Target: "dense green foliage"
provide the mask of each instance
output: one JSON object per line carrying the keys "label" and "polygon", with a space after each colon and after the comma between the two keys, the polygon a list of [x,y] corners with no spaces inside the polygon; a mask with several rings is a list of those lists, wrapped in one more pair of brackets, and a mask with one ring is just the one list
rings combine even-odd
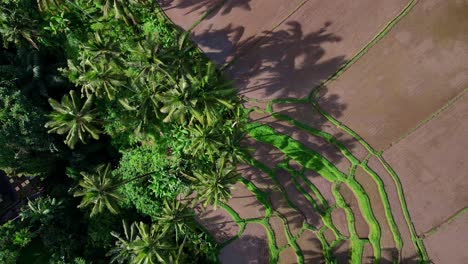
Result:
{"label": "dense green foliage", "polygon": [[[0,245],[8,243],[0,258],[4,263],[14,263],[20,251],[26,258],[38,252],[51,263],[209,263],[216,261],[217,246],[194,220],[193,205],[216,205],[230,197],[230,186],[237,181],[236,162],[243,156],[239,144],[243,136],[244,113],[235,89],[191,41],[187,32],[182,32],[167,19],[154,1],[134,0],[77,0],[6,0],[0,3],[0,37],[3,44],[0,61],[0,145],[0,168],[12,178],[19,175],[40,176],[44,181],[46,196],[24,204],[20,220],[3,225],[0,234]],[[123,229],[119,228],[121,219],[125,220]]]}

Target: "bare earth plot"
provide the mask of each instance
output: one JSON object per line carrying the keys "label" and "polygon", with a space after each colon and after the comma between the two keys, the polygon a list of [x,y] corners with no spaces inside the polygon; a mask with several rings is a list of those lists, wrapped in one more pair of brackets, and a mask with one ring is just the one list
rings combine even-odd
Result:
{"label": "bare earth plot", "polygon": [[468,260],[461,247],[466,243],[468,200],[466,189],[468,142],[465,138],[468,133],[468,94],[468,4],[467,0],[330,1],[308,0],[279,1],[253,0],[159,0],[168,16],[182,28],[189,29],[194,25],[191,35],[205,53],[216,62],[235,80],[240,92],[246,99],[245,107],[252,110],[244,144],[251,149],[246,164],[240,164],[238,169],[244,177],[234,186],[231,199],[216,210],[212,208],[199,211],[197,218],[222,246],[219,257],[222,263],[395,263],[464,263]]}

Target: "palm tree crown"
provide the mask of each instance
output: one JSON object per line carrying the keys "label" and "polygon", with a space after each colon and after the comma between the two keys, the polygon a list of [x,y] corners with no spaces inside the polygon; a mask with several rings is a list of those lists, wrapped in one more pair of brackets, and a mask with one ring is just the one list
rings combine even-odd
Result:
{"label": "palm tree crown", "polygon": [[83,196],[82,201],[78,207],[81,208],[92,205],[91,217],[101,212],[106,208],[112,213],[118,213],[118,203],[121,198],[117,191],[119,183],[113,179],[111,175],[110,164],[99,166],[96,174],[89,174],[85,172],[80,172],[83,178],[78,185],[82,188],[74,193],[75,197]]}
{"label": "palm tree crown", "polygon": [[73,149],[79,139],[84,144],[89,134],[93,139],[99,139],[100,130],[96,128],[98,124],[96,115],[94,109],[91,109],[93,102],[93,96],[88,97],[83,105],[81,104],[81,100],[73,89],[69,94],[63,97],[60,103],[50,97],[49,102],[54,111],[49,116],[52,121],[47,122],[45,126],[46,128],[50,128],[49,133],[63,134],[67,133],[67,136],[64,142],[71,148]]}

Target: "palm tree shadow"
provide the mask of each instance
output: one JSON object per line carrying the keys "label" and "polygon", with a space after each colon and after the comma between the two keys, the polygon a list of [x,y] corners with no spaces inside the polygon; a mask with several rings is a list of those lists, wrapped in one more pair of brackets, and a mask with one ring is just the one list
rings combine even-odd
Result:
{"label": "palm tree shadow", "polygon": [[206,11],[211,10],[211,11],[207,18],[213,17],[217,15],[226,15],[230,13],[235,9],[238,8],[243,10],[250,11],[251,7],[250,2],[253,0],[158,0],[159,4],[163,10],[176,9],[181,9],[183,10],[188,9],[185,13],[185,15],[195,12],[200,11]]}
{"label": "palm tree shadow", "polygon": [[261,263],[268,263],[269,261],[268,243],[266,239],[258,236],[250,235],[243,235],[238,239],[233,241],[220,250],[219,259],[221,263],[228,264],[235,264],[244,263],[248,264]]}
{"label": "palm tree shadow", "polygon": [[233,78],[240,89],[240,94],[255,98],[261,98],[306,97],[312,89],[334,72],[345,62],[344,56],[339,56],[328,58],[325,53],[324,45],[341,41],[341,37],[327,31],[332,22],[325,23],[321,28],[309,33],[304,33],[301,24],[296,21],[290,21],[273,31],[265,31],[257,36],[244,38],[245,28],[242,26],[234,26],[230,24],[218,31],[211,28],[197,34],[193,37],[203,48],[211,59],[215,60],[218,64],[222,64],[234,58],[233,62],[227,69],[227,74]]}

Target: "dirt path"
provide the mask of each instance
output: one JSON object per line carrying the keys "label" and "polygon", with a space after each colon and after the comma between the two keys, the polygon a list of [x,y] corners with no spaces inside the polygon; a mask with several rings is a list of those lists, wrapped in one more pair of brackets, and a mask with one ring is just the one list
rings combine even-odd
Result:
{"label": "dirt path", "polygon": [[223,246],[219,256],[222,263],[328,263],[336,260],[340,263],[393,263],[397,261],[408,263],[433,260],[437,263],[450,263],[468,257],[461,252],[448,254],[445,250],[467,238],[460,235],[451,240],[449,235],[468,227],[465,217],[451,217],[468,206],[464,182],[468,164],[463,159],[468,153],[463,135],[467,134],[466,93],[468,85],[468,37],[466,27],[468,4],[466,0],[331,1],[295,0],[273,2],[266,0],[159,0],[172,20],[185,29],[192,29],[192,37],[206,54],[220,65],[231,78],[235,80],[240,92],[247,100],[246,107],[253,109],[246,143],[252,150],[248,164],[238,166],[243,178],[235,187],[232,200],[215,210],[210,209],[199,213],[198,219]]}

